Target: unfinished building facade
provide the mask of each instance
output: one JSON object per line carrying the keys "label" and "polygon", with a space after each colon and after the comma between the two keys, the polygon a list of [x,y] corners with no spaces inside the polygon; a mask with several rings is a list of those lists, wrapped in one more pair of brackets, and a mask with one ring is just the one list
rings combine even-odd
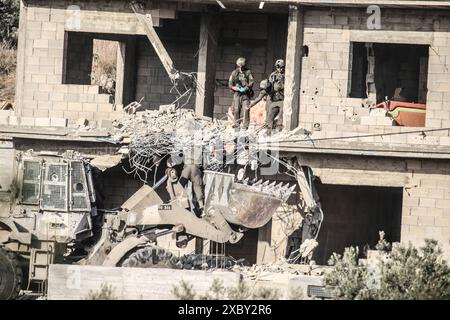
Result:
{"label": "unfinished building facade", "polygon": [[[450,257],[450,88],[450,14],[446,3],[423,1],[379,1],[378,9],[368,10],[369,3],[340,0],[328,1],[266,1],[260,10],[260,1],[222,1],[223,9],[214,1],[145,1],[146,12],[151,14],[153,24],[178,69],[188,73],[195,72],[201,86],[184,105],[200,115],[220,119],[226,117],[233,99],[226,84],[238,56],[245,56],[258,84],[271,73],[276,58],[286,59],[286,78],[283,123],[285,129],[291,130],[299,126],[310,132],[307,139],[280,141],[278,146],[283,154],[295,156],[314,171],[325,217],[314,259],[319,263],[325,263],[332,252],[341,252],[347,245],[372,246],[376,244],[379,230],[385,231],[387,240],[421,244],[425,238],[439,239],[446,257]],[[113,147],[87,133],[73,136],[66,133],[82,119],[99,128],[109,129],[111,121],[124,115],[124,106],[139,100],[144,108],[155,109],[174,100],[173,87],[156,53],[127,1],[102,1],[28,0],[21,3],[16,102],[15,111],[1,111],[0,124],[5,132],[0,144],[1,157],[9,161],[16,149],[57,150],[69,149],[94,154],[108,153]],[[285,214],[281,212],[265,226],[228,249],[237,257],[242,256],[255,263],[270,262],[286,254],[294,238]],[[95,62],[94,40],[117,41],[115,90],[111,94],[92,82],[92,69]],[[106,194],[111,208],[118,206],[142,184],[117,168],[107,173]],[[395,121],[396,117],[408,117],[409,111],[400,106],[397,110],[372,108],[388,100],[426,106],[414,111],[424,120],[412,123]],[[32,140],[24,134],[25,127],[34,128]],[[8,180],[9,170],[1,170],[1,179]],[[48,142],[54,140],[67,140],[62,143]],[[9,189],[6,184],[0,183],[2,189]]]}

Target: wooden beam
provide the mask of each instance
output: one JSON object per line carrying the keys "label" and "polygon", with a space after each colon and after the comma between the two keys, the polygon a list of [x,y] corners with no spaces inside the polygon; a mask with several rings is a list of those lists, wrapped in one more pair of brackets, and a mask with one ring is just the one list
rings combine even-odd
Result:
{"label": "wooden beam", "polygon": [[302,66],[303,36],[303,30],[304,18],[303,11],[298,6],[290,6],[289,8],[286,59],[285,82],[285,95],[283,107],[283,125],[285,129],[290,130],[296,128],[298,124],[300,92],[300,86]]}
{"label": "wooden beam", "polygon": [[215,82],[218,33],[220,22],[219,17],[214,13],[210,12],[208,13],[203,13],[201,19],[199,43],[198,62],[198,66],[197,73],[198,83],[195,108],[197,115],[204,116],[213,117],[214,109],[214,100]]}

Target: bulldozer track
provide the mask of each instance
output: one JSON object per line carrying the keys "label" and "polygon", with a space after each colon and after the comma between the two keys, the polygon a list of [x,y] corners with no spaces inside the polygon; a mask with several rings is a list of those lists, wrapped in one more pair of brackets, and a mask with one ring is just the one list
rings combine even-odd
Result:
{"label": "bulldozer track", "polygon": [[16,299],[20,291],[22,282],[22,270],[20,264],[16,255],[12,252],[5,248],[0,247],[0,300],[11,300]]}
{"label": "bulldozer track", "polygon": [[230,269],[234,266],[241,263],[230,257],[224,256],[205,255],[199,254],[188,254],[178,257],[168,250],[157,246],[147,246],[138,249],[131,253],[118,264],[123,267],[150,268],[167,268],[193,270],[198,270],[215,268],[220,269]]}

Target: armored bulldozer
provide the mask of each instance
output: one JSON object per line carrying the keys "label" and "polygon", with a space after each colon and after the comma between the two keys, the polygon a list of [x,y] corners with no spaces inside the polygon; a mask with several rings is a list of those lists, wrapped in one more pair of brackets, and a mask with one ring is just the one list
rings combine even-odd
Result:
{"label": "armored bulldozer", "polygon": [[[144,185],[117,210],[102,210],[97,207],[97,199],[93,169],[87,161],[71,151],[63,155],[30,152],[17,152],[13,167],[15,173],[8,192],[0,192],[0,299],[14,299],[22,288],[45,291],[49,265],[54,263],[138,267],[162,266],[183,269],[183,259],[158,246],[158,237],[172,233],[178,247],[183,248],[193,239],[205,239],[220,243],[236,243],[242,238],[246,230],[262,227],[269,221],[276,210],[294,192],[295,185],[269,183],[260,181],[250,184],[246,181],[238,183],[234,174],[209,171],[204,171],[205,205],[202,216],[196,215],[177,180],[176,174],[168,170],[158,183],[152,187]],[[158,190],[164,187],[169,191],[170,199],[163,201]]]}

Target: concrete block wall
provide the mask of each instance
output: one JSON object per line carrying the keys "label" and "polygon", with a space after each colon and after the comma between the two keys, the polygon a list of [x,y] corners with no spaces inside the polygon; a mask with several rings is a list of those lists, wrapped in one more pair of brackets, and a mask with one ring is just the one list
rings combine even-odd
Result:
{"label": "concrete block wall", "polygon": [[[112,120],[122,115],[119,109],[116,113],[114,106],[110,102],[110,96],[105,94],[99,94],[99,87],[89,85],[89,63],[80,63],[82,58],[90,59],[91,38],[82,36],[87,33],[129,35],[141,35],[145,34],[143,29],[137,20],[128,3],[120,1],[82,1],[75,3],[71,1],[27,1],[21,35],[25,42],[24,57],[18,66],[25,76],[17,81],[23,82],[20,91],[16,93],[21,97],[16,116],[32,118],[51,117],[65,118],[69,120],[69,124],[80,118],[86,118],[91,121]],[[159,3],[157,7],[149,4],[149,9],[160,18],[174,18],[169,13],[176,9],[177,4]],[[78,62],[80,68],[69,68],[65,70],[66,63],[72,66]],[[180,68],[186,67],[182,64]]]}
{"label": "concrete block wall", "polygon": [[226,118],[227,113],[229,108],[232,104],[233,93],[228,88],[228,80],[232,72],[236,68],[235,64],[238,57],[243,56],[247,58],[249,68],[251,69],[255,80],[254,90],[255,92],[255,99],[259,91],[259,82],[268,76],[265,69],[266,61],[266,47],[262,45],[256,48],[242,47],[237,44],[235,45],[227,45],[221,48],[216,71],[216,79],[220,79],[220,84],[216,83],[214,114],[214,118],[221,119]]}
{"label": "concrete block wall", "polygon": [[[160,105],[173,103],[177,98],[176,92],[172,90],[173,86],[167,74],[154,50],[146,37],[141,37],[137,43],[137,75],[135,100],[139,102],[141,98],[145,98],[141,103],[145,109],[157,109]],[[178,43],[171,41],[164,44],[174,62],[176,68],[184,72],[195,72],[197,69],[197,58],[195,55],[198,49],[198,42]],[[195,103],[195,91],[185,107],[186,108],[193,108]],[[186,100],[184,99],[180,101],[183,105]]]}
{"label": "concrete block wall", "polygon": [[216,79],[219,80],[216,84],[214,112],[214,117],[220,119],[226,118],[228,110],[232,103],[232,94],[228,87],[228,80],[232,72],[236,67],[235,63],[238,57],[243,56],[247,59],[248,66],[252,71],[255,81],[254,89],[255,93],[255,99],[259,92],[259,85],[260,81],[268,77],[272,70],[273,65],[276,59],[280,58],[273,51],[279,51],[283,52],[283,48],[273,48],[272,43],[277,39],[271,39],[271,37],[276,37],[282,39],[288,29],[274,36],[269,29],[272,27],[271,20],[280,19],[278,16],[263,14],[234,13],[232,14],[223,14],[221,38],[219,42],[218,54],[216,68]]}
{"label": "concrete block wall", "polygon": [[[74,3],[69,1],[49,2],[28,1],[26,11],[26,21],[23,25],[25,29],[21,34],[25,39],[25,48],[23,66],[17,66],[24,69],[23,90],[16,93],[22,97],[16,116],[24,118],[47,118],[51,117],[68,119],[68,124],[73,124],[78,118],[85,118],[91,121],[112,120],[122,115],[120,111],[115,111],[109,95],[99,93],[99,86],[90,85],[89,78],[90,71],[85,68],[69,68],[66,75],[65,63],[73,64],[77,63],[81,66],[89,66],[91,63],[80,63],[83,57],[92,58],[91,49],[92,45],[90,37],[85,37],[80,33],[72,33],[69,38],[67,31],[92,31],[101,32],[102,27],[90,29],[89,17],[96,14],[96,24],[104,26],[109,22],[111,28],[105,31],[113,33],[125,33],[132,25],[131,18],[135,19],[131,13],[115,14],[113,20],[109,15],[108,8],[113,11],[124,5],[118,2],[105,2],[104,11],[80,11],[80,28],[74,27],[70,22],[75,13],[67,8]],[[100,4],[92,2],[82,2],[78,4],[82,9],[89,9],[98,8]],[[124,18],[129,24],[121,23]]]}
{"label": "concrete block wall", "polygon": [[[315,175],[319,177],[323,184],[338,185],[370,186],[403,188],[400,241],[404,243],[410,242],[418,247],[424,243],[424,239],[431,238],[438,240],[444,252],[445,258],[450,261],[450,163],[445,160],[407,159],[393,159],[377,157],[364,157],[337,155],[330,156],[302,154],[302,163],[311,167]],[[328,212],[324,212],[325,220]]]}
{"label": "concrete block wall", "polygon": [[[331,14],[329,10],[306,10],[304,21],[304,44],[309,47],[309,55],[303,58],[300,105],[299,125],[311,130],[314,123],[320,123],[323,131],[314,133],[316,137],[329,136],[338,137],[358,133],[402,132],[405,128],[393,127],[388,123],[379,123],[376,118],[371,121],[361,121],[362,117],[369,116],[369,109],[362,107],[364,100],[356,98],[348,98],[351,72],[350,67],[351,61],[350,42],[365,42],[419,44],[430,45],[429,53],[426,128],[440,128],[449,126],[450,106],[447,101],[450,96],[450,15],[443,11],[428,11],[381,9],[381,30],[368,30],[366,24],[368,14],[362,9],[339,9],[335,8]],[[448,131],[429,133],[434,136],[448,138]],[[389,136],[383,142],[391,143]]]}

